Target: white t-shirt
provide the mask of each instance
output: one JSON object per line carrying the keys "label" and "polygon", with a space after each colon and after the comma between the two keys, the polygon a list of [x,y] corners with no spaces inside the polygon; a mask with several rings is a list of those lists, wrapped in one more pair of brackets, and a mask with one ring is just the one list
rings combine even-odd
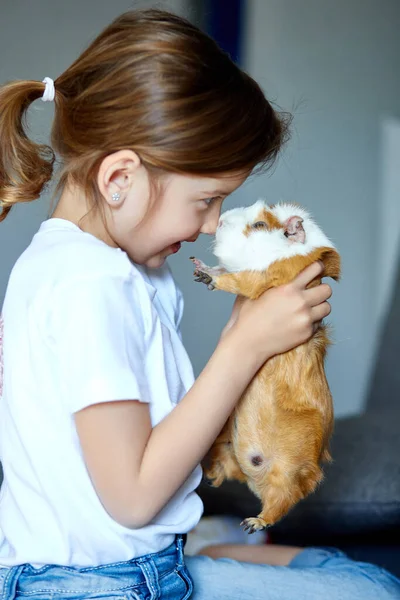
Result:
{"label": "white t-shirt", "polygon": [[4,480],[0,493],[0,566],[30,563],[36,566],[47,564],[90,566],[127,560],[163,549],[172,543],[175,534],[189,532],[199,521],[204,506],[195,491],[201,479],[201,467],[197,467],[173,498],[148,526],[137,529],[125,528],[111,518],[99,500],[87,471],[76,430],[73,413],[89,405],[99,402],[136,399],[148,403],[153,427],[162,420],[193,384],[193,370],[179,333],[183,304],[182,296],[167,266],[151,270],[131,263],[125,252],[112,248],[64,219],[50,219],[43,223],[27,249],[18,260],[11,274],[3,307],[4,334],[3,345],[4,362],[3,395],[0,399],[0,456],[4,469]]}

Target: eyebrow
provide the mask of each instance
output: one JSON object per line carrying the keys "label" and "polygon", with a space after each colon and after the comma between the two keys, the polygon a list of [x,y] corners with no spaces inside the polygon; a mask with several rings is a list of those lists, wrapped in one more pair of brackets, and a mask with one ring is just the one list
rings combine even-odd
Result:
{"label": "eyebrow", "polygon": [[231,191],[223,190],[215,190],[211,191],[204,191],[199,193],[204,194],[210,196],[215,196],[228,195],[232,192]]}

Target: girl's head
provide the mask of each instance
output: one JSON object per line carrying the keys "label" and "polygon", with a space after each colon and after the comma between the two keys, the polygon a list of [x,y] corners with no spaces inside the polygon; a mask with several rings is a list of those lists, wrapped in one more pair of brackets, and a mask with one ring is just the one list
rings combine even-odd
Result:
{"label": "girl's head", "polygon": [[171,250],[170,244],[186,239],[194,239],[201,232],[214,233],[223,197],[235,189],[256,167],[269,164],[276,156],[287,134],[287,119],[273,110],[257,83],[235,65],[210,37],[182,18],[159,10],[130,11],[119,17],[101,33],[71,66],[55,80],[55,114],[50,147],[36,144],[27,138],[22,125],[23,118],[30,104],[43,96],[45,85],[35,81],[14,82],[0,88],[0,199],[3,209],[0,219],[4,219],[14,204],[36,199],[52,175],[55,152],[60,163],[60,172],[57,190],[62,195],[56,213],[81,223],[83,228],[126,250],[133,260],[157,266]]}

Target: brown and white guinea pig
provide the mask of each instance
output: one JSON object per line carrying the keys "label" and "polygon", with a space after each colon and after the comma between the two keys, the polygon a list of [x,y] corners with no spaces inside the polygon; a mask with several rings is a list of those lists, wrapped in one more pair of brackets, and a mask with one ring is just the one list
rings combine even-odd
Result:
{"label": "brown and white guinea pig", "polygon": [[[285,353],[277,355],[267,361],[252,380],[211,449],[205,464],[205,476],[217,487],[226,479],[236,479],[247,484],[261,501],[262,509],[258,516],[244,519],[242,526],[251,533],[276,523],[299,501],[312,492],[323,478],[321,462],[330,461],[329,442],[333,427],[333,404],[324,369],[324,362],[329,340],[326,326],[321,324],[309,341]],[[214,251],[220,266],[211,268],[193,257],[195,280],[205,283],[209,289],[222,290],[254,299],[268,289],[290,282],[306,267],[317,260],[323,261],[325,267],[323,277],[340,278],[340,257],[334,246],[306,211],[298,205],[284,203],[268,206],[262,199],[251,206],[227,211],[221,217],[215,238]],[[310,287],[320,283],[320,277],[311,282]]]}

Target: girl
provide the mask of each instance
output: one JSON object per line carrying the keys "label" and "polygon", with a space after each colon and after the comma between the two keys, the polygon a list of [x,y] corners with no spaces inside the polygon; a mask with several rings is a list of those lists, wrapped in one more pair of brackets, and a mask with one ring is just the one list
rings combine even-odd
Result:
{"label": "girl", "polygon": [[[236,561],[199,556],[183,561],[184,535],[198,523],[203,506],[195,491],[202,477],[199,464],[252,377],[266,360],[309,339],[317,322],[329,314],[329,285],[306,289],[308,283],[322,272],[321,264],[313,264],[290,285],[268,292],[255,302],[238,303],[207,366],[195,382],[179,333],[183,302],[165,261],[184,241],[193,243],[200,233],[214,234],[223,201],[259,165],[268,164],[276,155],[287,133],[284,119],[275,113],[255,82],[230,61],[209,38],[183,19],[160,11],[130,12],[116,19],[57,80],[13,82],[0,90],[0,194],[3,220],[15,203],[36,199],[53,174],[54,150],[60,159],[59,202],[51,218],[44,222],[11,273],[4,305],[4,384],[0,412],[0,456],[4,466],[0,519],[0,588],[3,598],[68,599],[105,598],[161,599],[304,598],[338,597],[357,599],[394,597],[400,588],[390,575],[370,565],[354,564],[338,552],[281,548],[277,557],[261,556],[256,560],[289,566],[269,566]],[[30,103],[39,98],[56,103],[51,147],[35,145],[25,134],[21,122]]]}

